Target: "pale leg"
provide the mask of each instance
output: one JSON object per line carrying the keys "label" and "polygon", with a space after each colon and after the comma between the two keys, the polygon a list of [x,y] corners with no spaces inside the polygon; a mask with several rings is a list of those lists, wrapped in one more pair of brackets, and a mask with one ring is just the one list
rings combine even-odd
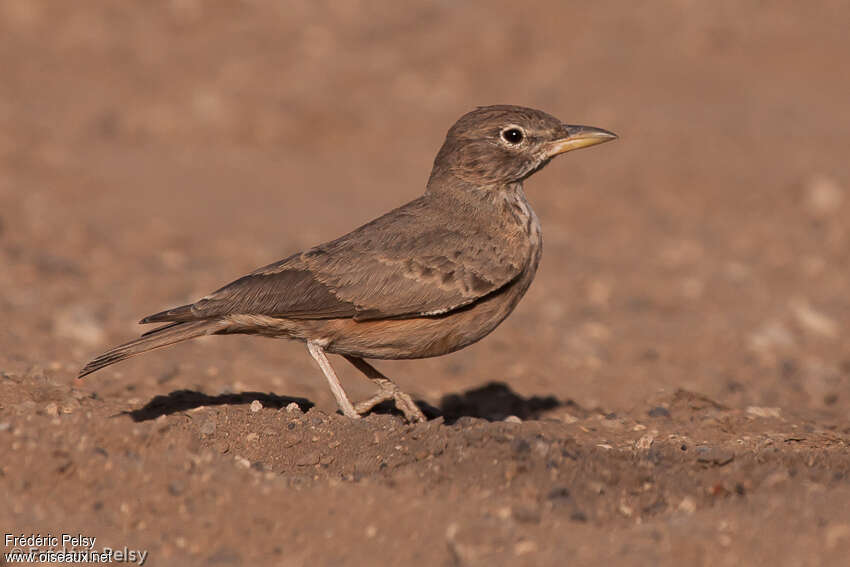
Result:
{"label": "pale leg", "polygon": [[345,355],[346,359],[365,375],[376,383],[379,389],[373,397],[357,404],[355,409],[357,413],[363,414],[369,411],[375,406],[385,401],[394,400],[397,408],[404,414],[406,419],[411,422],[425,422],[426,418],[419,408],[413,401],[410,396],[399,389],[397,385],[362,358]]}
{"label": "pale leg", "polygon": [[321,346],[315,342],[307,340],[307,346],[308,350],[323,372],[327,380],[340,409],[344,415],[350,418],[359,418],[360,414],[355,410],[343,389]]}

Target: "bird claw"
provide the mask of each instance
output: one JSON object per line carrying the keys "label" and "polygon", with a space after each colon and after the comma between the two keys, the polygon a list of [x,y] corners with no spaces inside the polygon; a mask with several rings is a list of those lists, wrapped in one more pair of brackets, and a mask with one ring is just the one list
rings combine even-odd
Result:
{"label": "bird claw", "polygon": [[409,395],[398,388],[394,383],[387,381],[389,383],[381,383],[378,391],[375,395],[368,399],[358,403],[354,407],[358,415],[364,415],[372,410],[375,406],[386,401],[394,400],[396,408],[403,413],[407,421],[413,423],[423,422],[427,420],[422,412]]}

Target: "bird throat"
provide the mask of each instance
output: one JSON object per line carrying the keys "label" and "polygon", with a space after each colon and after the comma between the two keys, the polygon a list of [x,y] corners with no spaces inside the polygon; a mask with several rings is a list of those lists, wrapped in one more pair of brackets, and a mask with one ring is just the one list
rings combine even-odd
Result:
{"label": "bird throat", "polygon": [[503,210],[506,217],[512,219],[514,224],[522,228],[528,237],[533,241],[539,242],[541,238],[541,227],[537,216],[527,199],[523,187],[522,182],[515,182],[506,185],[493,192],[496,203]]}

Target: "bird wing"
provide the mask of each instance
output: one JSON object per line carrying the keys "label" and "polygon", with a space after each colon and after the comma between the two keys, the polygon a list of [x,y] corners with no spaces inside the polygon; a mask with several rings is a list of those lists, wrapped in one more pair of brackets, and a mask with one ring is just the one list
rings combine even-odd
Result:
{"label": "bird wing", "polygon": [[[148,316],[141,320],[142,324],[164,322],[183,322],[221,317],[234,314],[246,314],[278,316],[291,318],[312,319],[353,317],[356,313],[355,304],[341,300],[333,294],[329,288],[321,283],[306,269],[292,268],[264,274],[260,271],[245,276],[225,286],[195,303],[178,307]],[[297,262],[297,255],[278,263]]]}
{"label": "bird wing", "polygon": [[439,315],[467,305],[498,290],[513,280],[522,272],[530,255],[526,239],[520,239],[520,243],[505,242],[506,234],[487,224],[484,218],[477,218],[473,211],[435,209],[433,203],[415,201],[337,240],[310,250],[301,259],[319,281],[332,289],[337,297],[356,306],[355,319],[361,320]]}
{"label": "bird wing", "polygon": [[262,268],[233,282],[194,304],[152,316],[142,321],[149,322],[181,320],[174,317],[207,318],[237,313],[266,315],[292,319],[348,318],[363,320],[439,315],[467,305],[505,286],[522,272],[529,256],[527,239],[518,239],[519,244],[505,246],[504,238],[461,215],[436,214],[431,205],[419,199],[389,213],[340,238]]}

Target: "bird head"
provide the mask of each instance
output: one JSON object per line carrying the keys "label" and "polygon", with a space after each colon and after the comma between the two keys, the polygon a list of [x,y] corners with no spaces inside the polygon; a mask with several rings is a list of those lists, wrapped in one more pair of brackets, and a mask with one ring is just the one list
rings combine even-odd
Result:
{"label": "bird head", "polygon": [[444,143],[434,162],[431,181],[449,174],[477,187],[500,186],[521,181],[543,167],[555,156],[576,149],[587,147],[616,139],[616,135],[600,128],[565,124],[556,118],[542,111],[518,106],[497,105],[480,107],[462,116],[449,130]]}

